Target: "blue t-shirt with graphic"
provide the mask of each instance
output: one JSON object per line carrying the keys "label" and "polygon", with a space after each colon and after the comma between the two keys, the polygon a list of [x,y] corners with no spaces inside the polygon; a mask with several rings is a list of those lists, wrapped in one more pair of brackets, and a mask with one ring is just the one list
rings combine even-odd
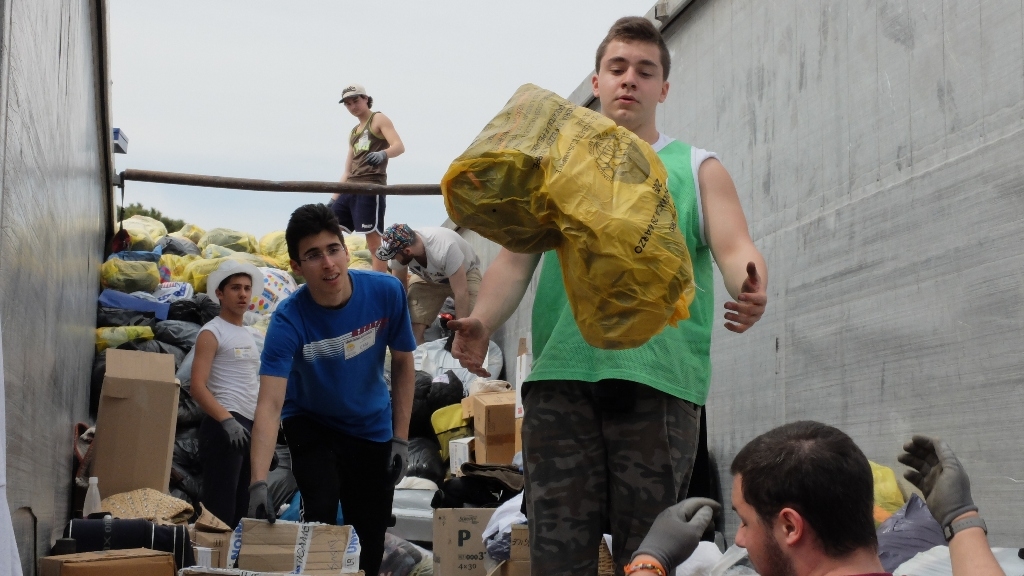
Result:
{"label": "blue t-shirt with graphic", "polygon": [[305,285],[278,306],[269,326],[261,359],[260,375],[287,378],[287,390],[281,418],[304,415],[345,434],[376,442],[386,442],[393,437],[392,407],[383,372],[386,348],[406,352],[416,349],[404,289],[395,277],[375,272],[349,270],[353,290],[351,298],[341,309],[329,309],[316,304]]}

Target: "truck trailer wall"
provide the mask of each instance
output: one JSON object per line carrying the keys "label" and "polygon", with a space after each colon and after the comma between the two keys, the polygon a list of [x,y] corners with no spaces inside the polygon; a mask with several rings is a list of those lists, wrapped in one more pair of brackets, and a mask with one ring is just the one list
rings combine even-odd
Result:
{"label": "truck trailer wall", "polygon": [[[1024,409],[1024,117],[1024,19],[1020,2],[968,0],[917,2],[881,0],[673,1],[666,3],[682,12],[662,30],[672,55],[671,90],[659,113],[659,130],[700,147],[717,151],[735,181],[755,241],[769,263],[769,303],[765,318],[750,332],[738,336],[721,327],[727,293],[717,275],[712,390],[708,405],[710,449],[717,455],[727,503],[731,484],[728,467],[738,450],[756,435],[784,422],[810,418],[836,425],[851,435],[871,460],[903,470],[894,457],[913,432],[947,437],[971,475],[974,497],[987,521],[993,544],[1018,546],[1024,523],[1024,453],[1020,449],[1020,415]],[[574,95],[577,102],[588,103],[587,80]],[[731,538],[737,519],[730,511],[727,526]]]}
{"label": "truck trailer wall", "polygon": [[72,432],[75,422],[86,421],[100,268],[109,215],[111,163],[105,44],[105,3],[101,0],[0,0],[0,79],[0,304],[2,316],[7,415],[7,493],[25,575],[36,573],[36,557],[48,551],[53,536],[61,530],[69,514]]}

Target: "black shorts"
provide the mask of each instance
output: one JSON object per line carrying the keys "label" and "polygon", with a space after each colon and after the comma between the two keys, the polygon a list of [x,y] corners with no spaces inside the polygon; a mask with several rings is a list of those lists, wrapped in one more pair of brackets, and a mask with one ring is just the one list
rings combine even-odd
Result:
{"label": "black shorts", "polygon": [[332,204],[332,209],[344,231],[350,233],[361,233],[376,232],[381,235],[384,230],[384,216],[386,205],[386,195],[368,195],[340,194],[339,198]]}

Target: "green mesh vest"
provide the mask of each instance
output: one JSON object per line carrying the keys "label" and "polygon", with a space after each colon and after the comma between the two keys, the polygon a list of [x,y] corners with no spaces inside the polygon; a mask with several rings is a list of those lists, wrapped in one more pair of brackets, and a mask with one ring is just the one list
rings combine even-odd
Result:
{"label": "green mesh vest", "polygon": [[679,398],[701,405],[706,402],[710,381],[710,343],[714,306],[712,260],[709,247],[701,240],[699,211],[691,159],[692,147],[679,141],[673,141],[657,152],[667,168],[669,189],[677,208],[680,228],[685,237],[693,267],[697,289],[695,298],[689,309],[690,317],[674,328],[670,326],[638,348],[623,350],[605,350],[592,347],[584,341],[574,320],[566,295],[557,254],[553,250],[545,253],[532,315],[533,369],[526,381],[567,380],[594,382],[606,379],[619,379],[639,382]]}

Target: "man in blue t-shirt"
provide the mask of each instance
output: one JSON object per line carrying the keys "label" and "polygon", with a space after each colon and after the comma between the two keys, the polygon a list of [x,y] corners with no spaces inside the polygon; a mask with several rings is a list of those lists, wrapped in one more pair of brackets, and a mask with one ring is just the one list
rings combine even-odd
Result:
{"label": "man in blue t-shirt", "polygon": [[[354,527],[361,543],[360,568],[367,574],[377,574],[383,557],[385,532],[390,520],[394,487],[404,475],[408,453],[408,432],[414,388],[414,340],[403,288],[396,278],[384,274],[347,269],[349,256],[336,216],[323,204],[309,204],[294,210],[285,232],[292,270],[306,279],[306,284],[279,305],[270,323],[261,359],[260,388],[252,431],[250,504],[249,517],[275,520],[274,506],[268,495],[266,480],[281,423],[291,452],[292,471],[303,498],[304,521],[335,524],[339,501],[346,523]],[[391,395],[384,380],[385,348],[391,348]]]}

